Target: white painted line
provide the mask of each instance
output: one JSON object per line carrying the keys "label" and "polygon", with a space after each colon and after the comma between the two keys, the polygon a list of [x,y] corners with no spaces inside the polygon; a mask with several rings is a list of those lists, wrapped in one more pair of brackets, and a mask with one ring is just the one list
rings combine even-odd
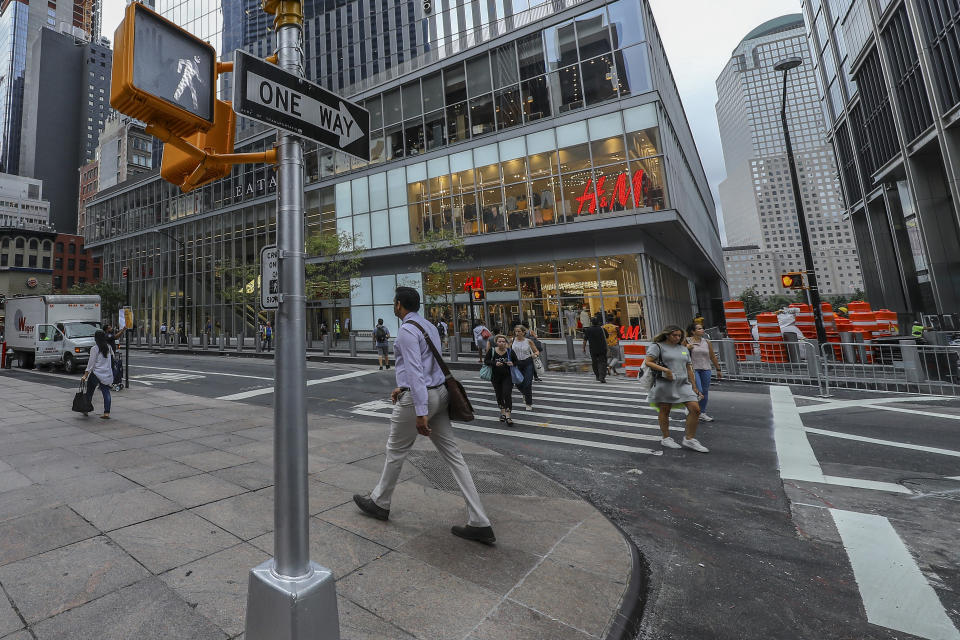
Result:
{"label": "white painted line", "polygon": [[882,408],[893,409],[889,407],[879,406],[891,403],[944,401],[958,399],[944,396],[922,396],[875,398],[867,398],[860,400],[845,400],[841,401],[831,400],[826,400],[804,396],[799,396],[805,399],[820,401],[824,404],[799,407],[799,413],[807,413],[852,408]]}
{"label": "white painted line", "polygon": [[[629,398],[623,397],[587,395],[585,389],[583,394],[561,393],[557,392],[543,391],[539,389],[535,386],[533,392],[534,399],[545,396],[556,402],[564,402],[588,405],[615,407],[635,408],[643,410],[654,411],[657,410],[647,404],[645,398],[639,399]],[[464,383],[465,388],[472,390],[480,388],[475,384],[470,384]],[[639,403],[637,404],[622,404],[614,402],[616,400]],[[583,397],[592,398],[594,400],[584,400]],[[489,383],[483,384],[489,389]],[[610,401],[606,401],[608,397]]]}
{"label": "white painted line", "polygon": [[897,412],[946,419],[960,420],[960,415],[952,414],[948,414],[908,409],[900,407],[881,406],[873,406],[870,408],[880,410]]}
{"label": "white painted line", "polygon": [[773,414],[773,425],[775,445],[778,457],[781,478],[820,483],[824,483],[824,477],[820,466],[804,432],[804,427],[789,387],[785,386],[770,386],[770,395]]}
{"label": "white painted line", "polygon": [[868,443],[899,448],[909,449],[942,455],[960,457],[960,451],[939,448],[894,441],[873,438],[839,432],[825,430],[813,428],[805,428],[805,432],[826,436],[852,440]]}
{"label": "white painted line", "polygon": [[945,479],[960,481],[960,476],[954,476],[952,477],[948,477]]}
{"label": "white painted line", "polygon": [[823,483],[825,484],[889,492],[891,493],[912,494],[913,492],[899,484],[855,478],[831,476],[824,476]]}
{"label": "white painted line", "polygon": [[131,369],[148,369],[172,372],[179,372],[230,377],[246,378],[260,380],[274,380],[273,376],[266,377],[264,376],[255,376],[243,374],[236,374],[212,371],[198,371],[191,369],[179,369],[164,367],[157,367],[137,364],[131,365]]}
{"label": "white painted line", "polygon": [[[523,415],[541,415],[547,417],[551,417],[568,418],[572,420],[577,420],[610,424],[632,427],[649,428],[659,428],[656,423],[656,416],[631,414],[632,413],[603,411],[591,409],[582,409],[563,407],[553,407],[564,412],[563,414],[547,414],[535,409],[532,411],[522,411]],[[654,420],[654,424],[641,424],[634,421],[629,422],[596,418],[591,418],[565,415],[568,413],[584,413],[592,415],[626,417],[636,419]],[[475,403],[491,404],[497,406],[496,401],[484,398],[472,398],[471,401]]]}
{"label": "white painted line", "polygon": [[[564,444],[571,444],[582,447],[595,448],[661,456],[663,451],[597,441],[591,441],[520,431],[515,431],[474,426],[460,423],[452,423],[452,427],[463,430],[512,437],[553,442]],[[351,413],[380,418],[388,417],[387,414],[372,411],[354,409]]]}
{"label": "white painted line", "polygon": [[[378,370],[370,370],[366,371],[358,371],[306,381],[306,385],[311,386],[321,384],[373,374]],[[274,387],[266,387],[268,388],[257,389],[219,397],[218,400],[241,400],[252,397],[270,394],[274,392]]]}
{"label": "white painted line", "polygon": [[947,615],[936,593],[920,570],[909,551],[888,520],[880,516],[835,509],[830,509],[850,561],[860,592],[869,623],[932,640],[960,640],[960,634]]}

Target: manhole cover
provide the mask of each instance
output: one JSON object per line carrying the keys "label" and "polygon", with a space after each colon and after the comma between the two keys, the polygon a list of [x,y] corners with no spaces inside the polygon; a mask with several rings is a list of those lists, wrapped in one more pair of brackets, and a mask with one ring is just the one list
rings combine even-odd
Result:
{"label": "manhole cover", "polygon": [[[575,497],[567,490],[533,470],[498,456],[474,454],[463,454],[479,493],[484,494],[499,494],[553,498],[571,498]],[[459,493],[459,488],[447,465],[437,452],[419,451],[409,453],[408,461],[419,469],[435,488],[452,493]]]}

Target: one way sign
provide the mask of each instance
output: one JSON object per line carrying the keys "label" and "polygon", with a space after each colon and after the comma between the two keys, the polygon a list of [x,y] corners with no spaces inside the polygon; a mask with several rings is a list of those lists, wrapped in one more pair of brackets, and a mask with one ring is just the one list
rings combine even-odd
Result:
{"label": "one way sign", "polygon": [[238,114],[314,140],[319,143],[365,160],[369,160],[369,111],[291,73],[238,49],[235,53],[233,108]]}

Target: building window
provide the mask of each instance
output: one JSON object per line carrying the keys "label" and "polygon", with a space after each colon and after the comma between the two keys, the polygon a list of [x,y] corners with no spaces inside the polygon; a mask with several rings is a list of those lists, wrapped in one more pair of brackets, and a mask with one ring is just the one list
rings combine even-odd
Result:
{"label": "building window", "polygon": [[58,275],[54,275],[56,276],[53,276],[53,285],[54,289],[58,289],[58,290],[62,288],[62,276]]}

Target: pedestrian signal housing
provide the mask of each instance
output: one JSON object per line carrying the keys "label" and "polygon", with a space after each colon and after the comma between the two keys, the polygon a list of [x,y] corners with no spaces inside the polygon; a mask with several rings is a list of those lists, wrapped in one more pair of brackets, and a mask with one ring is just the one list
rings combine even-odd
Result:
{"label": "pedestrian signal housing", "polygon": [[215,107],[215,126],[206,132],[197,132],[186,139],[190,146],[176,146],[177,140],[164,140],[161,170],[161,178],[179,187],[185,193],[218,179],[224,178],[230,174],[232,167],[231,163],[218,161],[214,153],[232,154],[234,145],[235,116],[230,102],[217,100]]}
{"label": "pedestrian signal housing", "polygon": [[134,2],[127,5],[124,18],[115,33],[115,47],[112,72],[110,104],[117,111],[151,124],[161,126],[175,135],[185,137],[210,130],[214,126],[216,82],[216,53],[214,47],[186,31],[141,3]]}
{"label": "pedestrian signal housing", "polygon": [[472,297],[473,301],[481,301],[485,299],[485,291],[481,289],[472,289]]}
{"label": "pedestrian signal housing", "polygon": [[803,272],[791,272],[781,275],[781,283],[784,288],[789,289],[804,289]]}

